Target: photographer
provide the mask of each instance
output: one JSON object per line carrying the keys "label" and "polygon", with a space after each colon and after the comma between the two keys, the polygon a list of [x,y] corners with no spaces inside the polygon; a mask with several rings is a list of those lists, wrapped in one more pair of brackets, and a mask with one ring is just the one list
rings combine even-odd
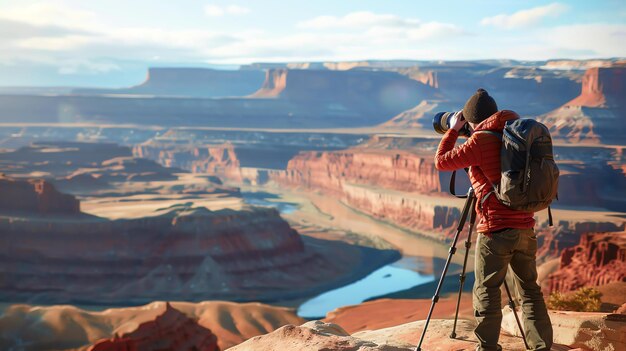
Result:
{"label": "photographer", "polygon": [[[473,290],[473,304],[478,324],[474,332],[480,342],[476,350],[502,350],[498,342],[502,318],[500,287],[504,281],[508,265],[512,267],[523,293],[524,328],[529,346],[534,350],[549,350],[552,344],[552,328],[543,297],[537,281],[536,255],[537,249],[537,239],[534,232],[534,212],[514,210],[500,203],[493,193],[495,184],[499,184],[501,175],[500,155],[501,145],[501,134],[506,122],[520,118],[515,112],[505,110],[499,111],[493,98],[483,89],[479,89],[466,103],[462,111],[455,114],[450,122],[451,127],[442,138],[436,154],[435,163],[437,170],[448,171],[469,167],[469,177],[477,198],[476,209],[479,219],[477,230],[479,234],[475,253],[475,282]],[[464,144],[454,147],[460,132],[467,122],[472,133]]]}

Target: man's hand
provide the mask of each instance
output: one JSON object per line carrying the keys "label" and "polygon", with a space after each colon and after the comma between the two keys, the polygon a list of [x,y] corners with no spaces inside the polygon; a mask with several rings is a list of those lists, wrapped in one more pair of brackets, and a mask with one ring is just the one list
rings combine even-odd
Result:
{"label": "man's hand", "polygon": [[456,130],[458,132],[466,123],[466,121],[463,116],[462,111],[457,111],[453,116],[450,121],[450,125],[452,125],[452,129]]}

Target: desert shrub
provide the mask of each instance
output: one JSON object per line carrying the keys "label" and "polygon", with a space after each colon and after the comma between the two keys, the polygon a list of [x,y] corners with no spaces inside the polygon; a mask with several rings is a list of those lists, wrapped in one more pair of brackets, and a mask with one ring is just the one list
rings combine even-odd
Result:
{"label": "desert shrub", "polygon": [[600,311],[601,301],[600,299],[602,295],[598,290],[590,287],[582,287],[575,291],[566,294],[555,292],[550,295],[547,304],[548,309],[567,311],[590,312],[595,312]]}

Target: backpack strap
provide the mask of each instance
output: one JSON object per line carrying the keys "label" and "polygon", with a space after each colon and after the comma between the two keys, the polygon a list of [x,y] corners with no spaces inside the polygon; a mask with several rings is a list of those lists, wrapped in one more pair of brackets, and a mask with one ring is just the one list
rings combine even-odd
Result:
{"label": "backpack strap", "polygon": [[[452,173],[450,180],[449,189],[450,194],[458,198],[467,198],[467,195],[457,195],[455,189],[456,170],[455,169]],[[468,172],[469,170],[469,168],[465,168],[465,171]]]}
{"label": "backpack strap", "polygon": [[548,206],[548,214],[549,226],[553,226],[553,219],[552,215],[551,208],[552,207]]}

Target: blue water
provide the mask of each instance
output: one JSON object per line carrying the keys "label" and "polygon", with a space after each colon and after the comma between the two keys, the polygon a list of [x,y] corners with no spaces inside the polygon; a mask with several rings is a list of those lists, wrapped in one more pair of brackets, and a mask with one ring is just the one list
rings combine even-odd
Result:
{"label": "blue water", "polygon": [[415,257],[403,257],[402,259],[378,269],[359,281],[350,284],[321,294],[305,302],[299,307],[297,312],[299,316],[310,319],[323,317],[329,312],[339,307],[358,304],[370,298],[402,290],[433,281],[435,276],[422,274],[417,271],[423,266],[419,259]]}
{"label": "blue water", "polygon": [[280,213],[285,214],[289,214],[295,212],[298,208],[298,204],[284,201],[279,201],[280,197],[277,195],[265,192],[242,192],[242,196],[245,203],[256,206],[269,207],[273,207],[277,209]]}

